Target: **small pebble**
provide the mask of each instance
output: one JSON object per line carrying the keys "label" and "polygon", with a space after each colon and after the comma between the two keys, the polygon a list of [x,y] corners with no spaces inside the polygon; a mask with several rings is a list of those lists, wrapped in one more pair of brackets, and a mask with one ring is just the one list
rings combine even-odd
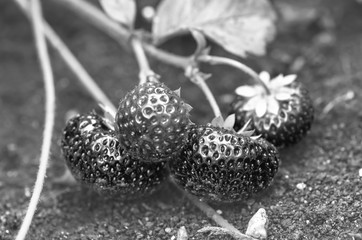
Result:
{"label": "small pebble", "polygon": [[297,189],[302,190],[304,190],[306,188],[306,184],[304,183],[299,183],[296,185]]}
{"label": "small pebble", "polygon": [[188,235],[185,227],[183,226],[181,226],[178,231],[177,234],[177,240],[188,240]]}
{"label": "small pebble", "polygon": [[24,194],[28,199],[31,195],[31,191],[29,187],[25,187],[24,192]]}
{"label": "small pebble", "polygon": [[268,217],[264,208],[260,208],[253,216],[249,221],[247,229],[245,233],[245,234],[258,239],[267,239],[267,232],[268,224],[269,222]]}
{"label": "small pebble", "polygon": [[173,230],[171,228],[167,227],[166,229],[165,227],[165,232],[168,233],[169,233]]}

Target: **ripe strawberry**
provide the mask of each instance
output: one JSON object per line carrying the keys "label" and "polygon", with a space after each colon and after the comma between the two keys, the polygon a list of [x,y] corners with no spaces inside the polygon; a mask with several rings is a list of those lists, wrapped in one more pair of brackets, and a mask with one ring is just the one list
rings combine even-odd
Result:
{"label": "ripe strawberry", "polygon": [[102,118],[93,113],[86,115],[76,116],[68,122],[65,128],[61,145],[66,162],[72,173],[76,179],[92,187],[101,192],[116,193],[125,198],[134,198],[155,191],[167,175],[167,171],[165,162],[153,163],[148,163],[142,162],[130,156],[121,148],[114,131],[109,129],[104,123]]}
{"label": "ripe strawberry", "polygon": [[255,133],[260,135],[273,144],[278,147],[288,146],[297,142],[310,130],[314,112],[311,100],[307,91],[300,83],[295,81],[297,75],[288,75],[286,76],[280,75],[271,80],[268,73],[262,71],[260,78],[269,90],[269,95],[260,85],[252,86],[242,86],[236,89],[236,97],[232,104],[232,112],[236,114],[236,122],[235,129],[238,130],[242,126],[251,118],[250,128],[255,129]]}
{"label": "ripe strawberry", "polygon": [[192,125],[188,134],[188,140],[181,152],[179,157],[170,162],[170,169],[175,182],[193,194],[205,200],[221,202],[232,202],[244,199],[255,193],[259,192],[269,186],[278,169],[279,161],[279,157],[276,148],[267,141],[248,136],[251,134],[236,133],[235,130],[224,128],[228,126],[214,126],[210,124],[202,126]]}
{"label": "ripe strawberry", "polygon": [[148,82],[136,87],[123,98],[120,102],[118,111],[116,115],[116,126],[119,139],[121,146],[125,148],[132,156],[146,161],[157,162],[173,158],[178,153],[185,141],[185,133],[190,122],[189,117],[189,112],[192,108],[180,98],[179,92],[172,91],[162,83],[158,82]]}

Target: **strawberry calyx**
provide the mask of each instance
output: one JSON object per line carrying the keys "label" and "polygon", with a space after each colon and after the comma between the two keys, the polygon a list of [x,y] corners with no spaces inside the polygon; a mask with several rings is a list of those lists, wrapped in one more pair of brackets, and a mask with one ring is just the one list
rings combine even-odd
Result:
{"label": "strawberry calyx", "polygon": [[254,140],[258,139],[262,135],[253,136],[255,130],[247,130],[251,120],[250,120],[244,124],[244,125],[240,130],[236,132],[234,129],[234,127],[236,119],[235,114],[231,114],[224,120],[222,116],[219,115],[212,120],[211,123],[212,126],[226,129],[236,134],[239,134],[248,137],[252,138]]}
{"label": "strawberry calyx", "polygon": [[246,111],[250,111],[254,110],[257,117],[262,117],[266,114],[269,113],[273,115],[277,115],[279,111],[281,101],[286,101],[292,98],[292,95],[298,93],[296,89],[289,86],[296,80],[297,76],[294,74],[285,76],[281,74],[276,77],[271,79],[270,74],[264,71],[259,74],[260,79],[269,91],[269,93],[265,91],[265,87],[259,85],[249,86],[244,85],[236,88],[235,92],[237,95],[249,99],[240,107]]}
{"label": "strawberry calyx", "polygon": [[[190,116],[190,112],[193,108],[192,106],[186,103],[184,103],[186,108],[186,112],[187,116]],[[172,91],[177,95],[177,96],[181,98],[181,87],[175,90]]]}
{"label": "strawberry calyx", "polygon": [[[157,74],[152,71],[150,72],[146,75],[146,80],[145,82],[141,82],[140,80],[140,84],[142,84],[146,82],[149,82],[158,83],[160,78],[160,75]],[[141,76],[140,77],[141,79]]]}

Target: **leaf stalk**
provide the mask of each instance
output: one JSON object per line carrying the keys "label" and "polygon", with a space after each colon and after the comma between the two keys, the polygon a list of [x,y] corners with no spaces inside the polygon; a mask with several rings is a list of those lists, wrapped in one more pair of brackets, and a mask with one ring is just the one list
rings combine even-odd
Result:
{"label": "leaf stalk", "polygon": [[199,56],[197,60],[199,61],[208,63],[212,65],[226,65],[231,66],[245,73],[253,78],[256,82],[258,84],[263,87],[266,93],[266,94],[270,95],[270,91],[266,84],[261,80],[259,76],[253,69],[242,63],[233,59],[228,58],[224,57],[215,56],[207,55],[201,55],[203,56]]}
{"label": "leaf stalk", "polygon": [[211,76],[200,72],[198,68],[191,66],[190,66],[186,69],[185,74],[186,76],[202,90],[206,97],[208,101],[209,102],[215,116],[215,117],[222,116],[222,114],[218,104],[212,92],[207,84],[205,80]]}

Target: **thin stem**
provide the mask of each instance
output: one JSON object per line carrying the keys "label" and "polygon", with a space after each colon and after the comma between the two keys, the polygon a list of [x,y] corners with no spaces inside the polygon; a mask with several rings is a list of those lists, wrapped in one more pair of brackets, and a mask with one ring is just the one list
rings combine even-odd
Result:
{"label": "thin stem", "polygon": [[171,179],[168,180],[178,189],[183,192],[183,193],[189,200],[192,203],[198,208],[208,217],[214,221],[215,223],[231,232],[233,236],[237,236],[237,239],[242,239],[255,240],[252,238],[242,233],[225,219],[219,214],[210,206],[205,202],[201,201],[196,197],[190,194],[186,191],[182,189]]}
{"label": "thin stem", "polygon": [[[112,20],[101,11],[95,7],[91,4],[83,0],[57,0],[55,2],[63,5],[78,14],[85,19],[95,26],[100,30],[104,32],[111,37],[121,44],[125,49],[128,49],[128,41],[131,37],[131,32],[123,27]],[[183,69],[190,65],[191,57],[184,57],[180,56],[161,50],[150,44],[143,42],[143,45],[146,52],[151,55],[155,58],[161,61]]]}
{"label": "thin stem", "polygon": [[[66,45],[56,33],[44,19],[41,20],[43,21],[44,33],[45,35],[52,46],[60,55],[63,59],[66,64],[72,71],[77,77],[80,82],[83,86],[91,95],[95,101],[109,107],[111,111],[116,112],[116,108],[113,104],[100,88],[69,49]],[[27,16],[29,16],[29,10],[22,6],[22,10],[24,11]]]}
{"label": "thin stem", "polygon": [[195,83],[198,85],[205,95],[212,108],[215,117],[222,116],[222,114],[217,102],[214,96],[206,82],[202,77],[198,76],[195,77],[197,78],[201,78]]}
{"label": "thin stem", "polygon": [[218,104],[213,94],[210,89],[205,80],[210,76],[201,72],[200,72],[198,68],[191,66],[189,66],[189,67],[185,69],[185,75],[195,84],[202,90],[206,97],[212,109],[215,116],[215,117],[222,116],[222,114]]}
{"label": "thin stem", "polygon": [[165,63],[172,65],[172,66],[185,69],[187,67],[193,62],[193,58],[191,56],[189,57],[184,57],[164,51],[155,47],[154,45],[143,43],[144,48],[147,53],[156,59],[157,59]]}
{"label": "thin stem", "polygon": [[[123,37],[122,44],[130,37],[130,33],[124,34],[128,31],[120,25],[116,24],[102,12],[87,2],[83,0],[60,0],[56,3],[60,3],[77,13],[81,16],[113,38],[117,41],[120,41]],[[152,45],[147,43],[143,43],[144,50],[155,58],[161,61],[183,69],[185,69],[194,63],[194,59],[191,57],[184,57],[173,54],[159,49]],[[264,87],[266,93],[269,93],[269,89],[265,85],[259,78],[258,74],[250,68],[236,61],[230,59],[232,62],[223,61],[222,65],[223,64],[227,64],[238,68],[247,73],[251,76],[259,83]],[[210,91],[205,83],[202,83],[197,85],[203,90],[209,101],[214,111],[214,114],[219,114],[220,112],[218,109],[216,102]],[[208,62],[210,59],[201,58],[197,60]],[[86,9],[92,9],[88,11]]]}
{"label": "thin stem", "polygon": [[223,57],[206,55],[205,55],[198,57],[197,61],[205,62],[214,65],[220,65],[218,64],[228,65],[238,69],[252,77],[256,82],[262,86],[267,94],[270,94],[270,90],[260,78],[258,74],[251,68],[242,63],[235,60]]}
{"label": "thin stem", "polygon": [[257,240],[245,234],[240,235],[225,228],[217,227],[207,226],[203,228],[198,230],[197,232],[200,233],[210,233],[210,235],[229,235],[238,240]]}
{"label": "thin stem", "polygon": [[[54,79],[49,56],[47,49],[46,42],[43,32],[42,18],[41,5],[39,0],[31,0],[31,8],[32,22],[37,52],[39,59],[45,87],[45,124],[43,134],[43,139],[40,158],[39,161],[39,168],[32,196],[24,219],[20,229],[16,238],[16,240],[21,240],[25,239],[37,207],[44,183],[50,150],[52,134],[54,124],[55,106],[55,96]],[[27,3],[18,1],[17,3],[25,9]]]}
{"label": "thin stem", "polygon": [[131,41],[131,44],[137,60],[139,67],[139,84],[143,84],[147,82],[151,76],[152,77],[156,75],[155,74],[151,69],[148,60],[146,56],[141,42],[138,38],[134,37],[133,37]]}
{"label": "thin stem", "polygon": [[93,5],[85,1],[81,0],[56,0],[55,2],[62,4],[67,7],[71,10],[79,14],[83,17],[91,21],[97,28],[101,29],[106,32],[110,36],[115,39],[126,49],[128,49],[128,40],[132,37],[131,33],[128,29],[124,28],[114,21]]}

